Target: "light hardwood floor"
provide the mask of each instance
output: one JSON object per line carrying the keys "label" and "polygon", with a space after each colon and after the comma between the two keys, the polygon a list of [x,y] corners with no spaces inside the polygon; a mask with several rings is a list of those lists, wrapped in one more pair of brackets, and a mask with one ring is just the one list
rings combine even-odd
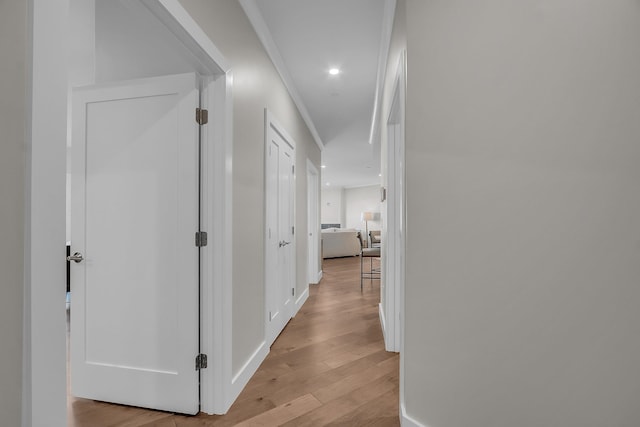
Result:
{"label": "light hardwood floor", "polygon": [[321,284],[310,286],[310,297],[297,315],[287,326],[271,348],[271,352],[227,414],[223,416],[209,416],[202,414],[190,417],[69,397],[68,404],[69,427],[144,426],[173,427],[216,426],[398,426],[398,396],[399,358],[397,354],[385,352],[378,314],[379,281],[366,282],[362,293],[360,289],[358,257],[324,260],[323,267],[324,276]]}

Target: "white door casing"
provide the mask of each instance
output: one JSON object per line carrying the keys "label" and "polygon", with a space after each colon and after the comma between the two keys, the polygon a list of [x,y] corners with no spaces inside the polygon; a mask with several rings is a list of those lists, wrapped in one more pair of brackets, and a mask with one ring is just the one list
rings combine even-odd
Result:
{"label": "white door casing", "polygon": [[315,284],[319,283],[321,276],[319,261],[319,231],[320,227],[319,214],[319,179],[318,172],[314,165],[307,158],[307,203],[308,257],[308,283]]}
{"label": "white door casing", "polygon": [[282,127],[275,122],[267,110],[265,116],[266,159],[265,174],[266,189],[265,200],[266,223],[265,230],[265,287],[266,315],[266,342],[269,347],[291,318],[294,310],[296,253],[294,236],[295,214],[294,208],[295,204],[295,144]]}
{"label": "white door casing", "polygon": [[77,396],[111,402],[190,414],[197,414],[199,407],[198,373],[195,368],[195,358],[199,351],[199,315],[198,250],[193,239],[198,227],[199,196],[198,191],[198,126],[194,119],[194,112],[199,103],[198,82],[194,73],[100,85],[74,90],[73,99],[72,194],[72,253],[79,252],[86,258],[79,264],[72,263],[71,374],[72,393]]}
{"label": "white door casing", "polygon": [[401,344],[402,325],[401,318],[403,309],[405,240],[406,232],[406,226],[404,177],[405,173],[404,169],[405,159],[404,151],[405,91],[405,54],[401,54],[399,61],[392,96],[392,101],[387,123],[387,163],[388,188],[386,205],[387,221],[387,229],[385,246],[383,251],[385,272],[381,289],[381,303],[380,307],[385,343],[385,348],[389,351],[400,352]]}
{"label": "white door casing", "polygon": [[279,186],[278,233],[280,241],[279,246],[279,281],[281,285],[279,289],[279,295],[276,301],[287,322],[293,316],[293,299],[295,292],[295,283],[292,266],[294,265],[294,238],[293,203],[294,165],[293,150],[278,133],[274,140],[279,139],[279,164],[278,168]]}

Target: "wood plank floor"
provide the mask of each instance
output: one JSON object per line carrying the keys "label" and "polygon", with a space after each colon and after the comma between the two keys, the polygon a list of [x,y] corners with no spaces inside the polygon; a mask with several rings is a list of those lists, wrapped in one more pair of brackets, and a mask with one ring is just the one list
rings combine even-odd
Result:
{"label": "wood plank floor", "polygon": [[227,414],[223,416],[209,416],[202,414],[190,417],[69,397],[68,402],[69,427],[158,426],[163,427],[230,426],[398,426],[399,356],[385,351],[378,317],[379,281],[365,281],[364,292],[360,291],[358,257],[324,260],[322,284],[310,286],[310,298],[272,346],[270,353]]}

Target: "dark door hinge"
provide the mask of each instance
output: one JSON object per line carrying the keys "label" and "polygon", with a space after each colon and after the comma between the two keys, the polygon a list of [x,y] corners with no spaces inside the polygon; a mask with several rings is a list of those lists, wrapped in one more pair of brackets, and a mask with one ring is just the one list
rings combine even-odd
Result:
{"label": "dark door hinge", "polygon": [[208,110],[199,108],[196,108],[196,122],[200,125],[204,125],[208,123]]}
{"label": "dark door hinge", "polygon": [[207,355],[205,354],[199,354],[196,356],[195,363],[195,370],[199,370],[207,368]]}
{"label": "dark door hinge", "polygon": [[208,236],[207,232],[201,231],[195,233],[195,246],[198,247],[203,247],[207,246],[208,240]]}

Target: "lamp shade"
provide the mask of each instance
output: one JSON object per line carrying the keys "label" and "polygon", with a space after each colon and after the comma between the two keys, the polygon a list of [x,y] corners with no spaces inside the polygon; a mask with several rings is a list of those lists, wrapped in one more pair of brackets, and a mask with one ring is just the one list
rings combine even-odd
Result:
{"label": "lamp shade", "polygon": [[362,212],[361,215],[361,221],[370,221],[374,220],[374,213],[372,212]]}

